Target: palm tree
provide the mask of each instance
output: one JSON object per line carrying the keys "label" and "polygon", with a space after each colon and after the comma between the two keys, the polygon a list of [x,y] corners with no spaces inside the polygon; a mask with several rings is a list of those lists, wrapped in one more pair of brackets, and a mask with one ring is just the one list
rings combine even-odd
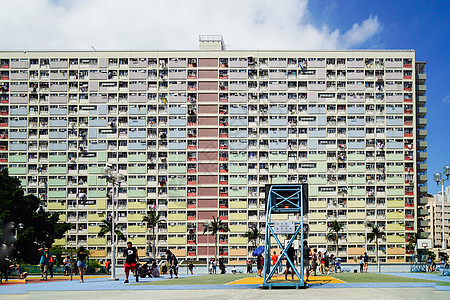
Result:
{"label": "palm tree", "polygon": [[155,236],[155,229],[157,226],[159,224],[164,222],[156,212],[153,211],[148,214],[149,215],[144,216],[142,221],[147,223],[147,227],[152,229],[152,248],[153,258],[157,257],[156,256],[156,248],[155,243],[156,245]]}
{"label": "palm tree", "polygon": [[415,253],[415,250],[417,242],[417,234],[413,232],[407,241],[406,250],[413,250]]}
{"label": "palm tree", "polygon": [[229,230],[228,226],[226,223],[222,223],[222,220],[216,219],[213,215],[213,220],[203,224],[204,228],[203,235],[204,233],[204,235],[208,233],[214,236],[215,240],[215,258],[217,262],[218,245],[217,247],[217,236],[219,232],[228,232]]}
{"label": "palm tree", "polygon": [[382,237],[385,233],[383,232],[381,228],[373,224],[371,224],[368,226],[370,230],[372,231],[367,234],[367,238],[369,242],[375,241],[376,247],[375,252],[376,250],[376,257],[378,273],[380,272],[380,266],[378,256],[378,239]]}
{"label": "palm tree", "polygon": [[243,236],[248,238],[248,243],[253,242],[254,247],[256,247],[256,245],[259,238],[260,240],[261,235],[260,230],[256,227],[250,227],[248,231]]}
{"label": "palm tree", "polygon": [[340,232],[343,231],[344,228],[343,227],[340,223],[335,220],[334,222],[333,220],[332,226],[327,229],[329,230],[326,236],[326,239],[330,241],[335,242],[336,246],[336,257],[338,257],[338,245]]}
{"label": "palm tree", "polygon": [[[98,234],[98,237],[103,237],[112,232],[112,221],[110,220],[102,220],[102,224],[98,225],[100,226],[100,230]],[[120,230],[120,226],[119,224],[115,224],[115,227],[114,232],[119,240],[123,240],[126,241],[126,237]],[[112,241],[114,244],[114,237],[112,237]]]}

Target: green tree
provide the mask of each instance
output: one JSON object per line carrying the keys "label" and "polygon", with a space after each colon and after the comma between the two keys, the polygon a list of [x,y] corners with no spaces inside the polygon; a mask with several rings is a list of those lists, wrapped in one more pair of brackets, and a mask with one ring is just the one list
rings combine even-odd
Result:
{"label": "green tree", "polygon": [[417,241],[417,234],[415,233],[413,233],[408,239],[407,241],[406,250],[413,250],[415,252]]}
{"label": "green tree", "polygon": [[[24,262],[34,264],[38,263],[39,259],[39,252],[36,250],[44,246],[49,248],[54,244],[55,240],[63,237],[65,232],[72,226],[68,223],[59,221],[59,213],[53,213],[45,212],[41,206],[41,202],[39,198],[31,194],[25,195],[19,180],[17,178],[9,176],[7,168],[0,171],[0,219],[5,223],[12,224],[16,236],[14,254],[15,258]],[[0,241],[1,245],[4,241]]]}
{"label": "green tree", "polygon": [[243,236],[247,238],[249,243],[253,242],[253,244],[256,248],[256,245],[259,238],[260,240],[261,235],[260,230],[256,227],[250,227],[248,231]]}
{"label": "green tree", "polygon": [[228,226],[226,223],[222,223],[222,220],[216,219],[213,215],[213,220],[210,221],[206,223],[204,223],[204,229],[203,233],[204,235],[209,233],[209,234],[214,236],[215,240],[215,258],[217,262],[218,247],[217,244],[217,237],[220,231],[221,232],[228,232],[229,230]]}
{"label": "green tree", "polygon": [[[100,226],[100,230],[98,234],[99,237],[103,237],[109,234],[111,234],[112,230],[112,221],[110,220],[102,220],[102,224],[98,225]],[[119,240],[127,241],[126,240],[126,236],[122,233],[120,229],[121,227],[120,225],[116,223],[114,226],[114,232]],[[112,237],[112,242],[114,242],[113,238]]]}
{"label": "green tree", "polygon": [[326,236],[327,240],[334,242],[335,242],[336,246],[336,255],[338,258],[338,248],[340,232],[343,231],[344,228],[343,227],[340,223],[335,220],[332,224],[328,229],[328,232]]}
{"label": "green tree", "polygon": [[428,250],[427,252],[427,256],[430,258],[434,261],[436,258],[436,254],[432,251]]}
{"label": "green tree", "polygon": [[149,215],[144,216],[142,221],[147,223],[147,227],[151,229],[152,229],[152,248],[153,258],[156,258],[156,243],[155,230],[158,225],[159,224],[164,222],[156,212],[153,211],[148,214]]}
{"label": "green tree", "polygon": [[380,272],[380,266],[378,256],[378,242],[379,238],[380,238],[386,234],[382,231],[382,229],[377,226],[373,224],[372,224],[368,226],[370,230],[372,231],[367,234],[367,238],[369,242],[373,242],[374,240],[376,247],[375,251],[376,253],[376,257],[378,273]]}

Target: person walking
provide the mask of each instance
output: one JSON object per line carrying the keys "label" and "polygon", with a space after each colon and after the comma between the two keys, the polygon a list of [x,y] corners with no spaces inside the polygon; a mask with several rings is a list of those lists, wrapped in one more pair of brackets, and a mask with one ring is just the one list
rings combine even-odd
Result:
{"label": "person walking", "polygon": [[87,265],[86,264],[87,254],[84,247],[82,246],[81,245],[77,254],[77,266],[80,277],[80,283],[83,283],[84,281],[84,274],[86,270]]}
{"label": "person walking", "polygon": [[364,269],[364,262],[363,257],[364,256],[360,255],[359,259],[360,273],[363,273]]}
{"label": "person walking", "polygon": [[317,276],[317,260],[318,258],[317,253],[317,249],[314,249],[312,255],[311,266],[313,273],[314,271],[314,276]]}
{"label": "person walking", "polygon": [[194,264],[191,262],[193,261],[191,261],[188,266],[189,272],[190,270],[191,275],[193,275]]}
{"label": "person walking", "polygon": [[53,278],[53,268],[55,260],[55,257],[50,253],[49,259],[49,263],[48,267],[50,278]]}
{"label": "person walking", "polygon": [[64,267],[64,276],[68,276],[70,271],[70,258],[68,255],[65,259],[64,257],[63,263]]}
{"label": "person walking", "polygon": [[306,273],[306,281],[310,280],[309,279],[310,258],[310,257],[312,254],[310,247],[309,247],[307,242],[306,239],[303,243],[303,266],[304,270]]}
{"label": "person walking", "polygon": [[272,264],[273,268],[275,268],[275,273],[278,274],[278,269],[276,265],[278,258],[278,254],[277,256],[276,251],[274,251],[272,257],[271,256]]}
{"label": "person walking", "polygon": [[368,270],[368,264],[369,258],[367,252],[365,252],[363,258],[364,266],[364,270],[367,274]]}
{"label": "person walking", "polygon": [[49,263],[50,255],[51,255],[48,249],[49,248],[41,248],[37,250],[40,252],[41,256],[40,261],[41,279],[42,280],[46,281],[47,280],[47,276]]}
{"label": "person walking", "polygon": [[325,264],[324,255],[320,250],[318,256],[319,265],[319,269],[321,274],[323,275],[325,272]]}
{"label": "person walking", "polygon": [[171,279],[173,274],[174,274],[176,279],[177,277],[178,279],[178,262],[176,256],[168,249],[166,250],[167,260],[169,264],[170,273],[170,277]]}
{"label": "person walking", "polygon": [[213,274],[217,274],[217,262],[213,257],[212,264],[212,268]]}
{"label": "person walking", "polygon": [[[286,260],[286,267],[285,276],[285,280],[287,280],[287,276],[290,271],[291,273],[292,280],[294,280],[294,267],[290,264],[288,260]],[[286,252],[287,257],[291,260],[292,263],[295,263],[295,250],[292,245],[289,248]]]}
{"label": "person walking", "polygon": [[[134,271],[136,267],[136,263],[138,263],[139,259],[138,252],[136,248],[132,246],[132,242],[127,242],[127,247],[123,253],[123,257],[126,257],[124,268],[125,268],[125,274],[126,278],[124,282],[124,283],[128,283],[129,281],[129,275],[130,271]],[[136,282],[140,281],[139,280],[139,276],[136,276]]]}
{"label": "person walking", "polygon": [[111,264],[110,260],[106,260],[105,263],[106,273],[109,274],[110,272],[110,264]]}
{"label": "person walking", "polygon": [[257,273],[256,275],[257,277],[262,276],[262,273],[264,265],[264,259],[262,255],[263,254],[259,254],[257,257]]}
{"label": "person walking", "polygon": [[213,264],[212,259],[211,257],[208,263],[208,268],[209,274],[212,274]]}
{"label": "person walking", "polygon": [[[282,273],[283,271],[283,261],[284,260],[280,259],[280,265],[279,263],[278,273]],[[280,256],[282,253],[282,251],[280,251]]]}
{"label": "person walking", "polygon": [[331,254],[330,259],[330,270],[331,272],[335,272],[335,265],[336,263],[334,254]]}

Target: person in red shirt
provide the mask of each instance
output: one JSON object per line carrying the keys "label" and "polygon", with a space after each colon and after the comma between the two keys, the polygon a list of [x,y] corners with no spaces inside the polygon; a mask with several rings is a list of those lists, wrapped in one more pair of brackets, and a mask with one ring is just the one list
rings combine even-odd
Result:
{"label": "person in red shirt", "polygon": [[[276,267],[275,266],[275,265],[278,259],[278,256],[274,250],[272,257],[271,258],[272,262],[272,266]],[[275,268],[275,273],[278,274],[278,268]]]}
{"label": "person in red shirt", "polygon": [[108,260],[106,260],[105,265],[107,274],[109,274],[110,266],[110,261]]}

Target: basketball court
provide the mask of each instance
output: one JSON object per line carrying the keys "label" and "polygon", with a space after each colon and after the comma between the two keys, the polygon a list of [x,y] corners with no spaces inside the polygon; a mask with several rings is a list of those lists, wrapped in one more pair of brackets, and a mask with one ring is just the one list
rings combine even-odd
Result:
{"label": "basketball court", "polygon": [[[308,282],[304,276],[304,281],[308,284],[317,284],[338,283],[346,283],[343,281],[335,278],[331,276],[310,276],[308,280]],[[238,280],[231,282],[227,283],[227,285],[240,284],[263,284],[264,278],[260,277],[249,277],[245,278],[239,279]],[[288,280],[285,280],[284,276],[274,276],[271,278],[271,282],[276,283],[288,283],[298,282],[298,278],[297,280],[290,280],[288,275]]]}

